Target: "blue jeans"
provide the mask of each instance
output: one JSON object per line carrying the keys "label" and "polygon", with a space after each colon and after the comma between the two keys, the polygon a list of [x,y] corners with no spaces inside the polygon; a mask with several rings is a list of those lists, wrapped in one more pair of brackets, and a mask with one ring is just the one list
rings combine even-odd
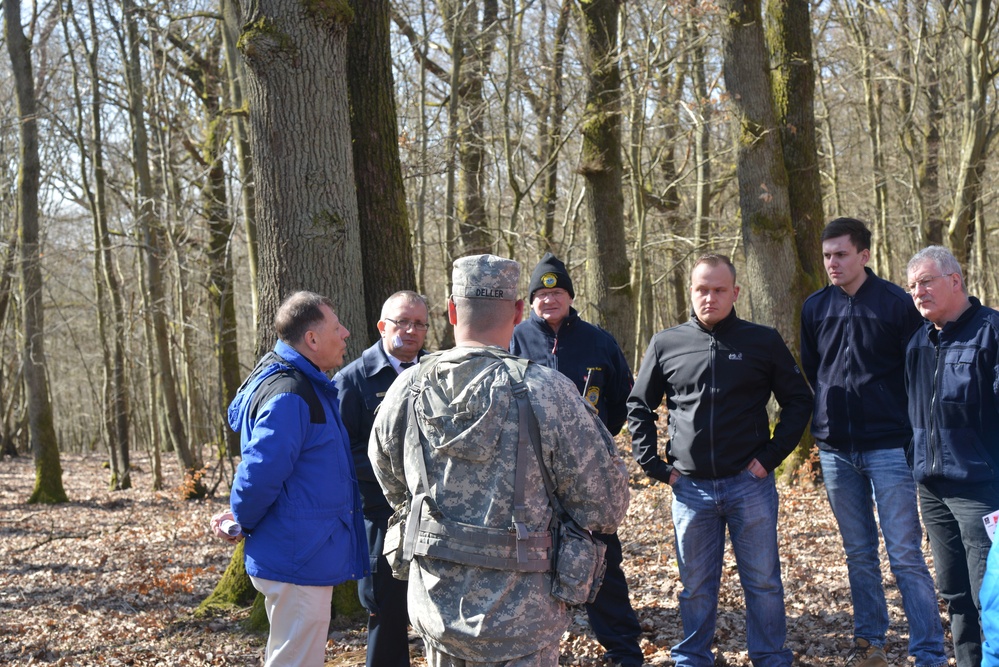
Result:
{"label": "blue jeans", "polygon": [[[889,620],[880,567],[878,524],[879,520],[892,572],[902,596],[903,607],[909,626],[909,654],[914,657],[918,667],[934,667],[947,664],[942,625],[934,585],[921,550],[922,532],[917,506],[916,486],[902,448],[855,452],[819,451],[827,495],[838,524],[846,555],[854,614],[855,637],[864,639],[873,645],[884,647]],[[877,521],[874,512],[875,502],[877,507]]]}
{"label": "blue jeans", "polygon": [[716,624],[718,599],[725,541],[725,527],[728,526],[746,603],[747,645],[749,656],[755,667],[786,667],[792,664],[793,654],[784,646],[786,635],[786,620],[777,544],[778,499],[773,473],[760,480],[747,470],[733,476],[719,479],[698,479],[683,475],[673,485],[672,509],[681,580],[684,588],[678,599],[685,637],[672,648],[672,657],[678,667],[713,667],[715,663],[711,650]]}
{"label": "blue jeans", "polygon": [[923,520],[931,544],[937,585],[940,595],[947,604],[950,617],[955,655],[958,667],[979,667],[982,661],[982,644],[979,593],[983,580],[991,543],[981,517],[999,508],[999,484],[966,484],[942,480],[934,480],[919,484],[919,497]]}

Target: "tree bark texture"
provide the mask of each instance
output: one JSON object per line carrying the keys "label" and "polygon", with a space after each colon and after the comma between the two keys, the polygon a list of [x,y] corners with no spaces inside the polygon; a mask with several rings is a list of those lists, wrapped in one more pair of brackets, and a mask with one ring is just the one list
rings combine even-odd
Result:
{"label": "tree bark texture", "polygon": [[[236,24],[241,30],[237,45],[245,63],[251,146],[256,181],[260,310],[258,314],[256,347],[258,355],[271,348],[274,338],[272,319],[281,300],[295,290],[308,289],[331,297],[340,320],[352,331],[364,331],[364,290],[354,174],[351,148],[347,77],[347,26],[353,15],[347,0],[332,0],[326,3],[304,3],[293,0],[265,0],[258,2],[234,2]],[[365,337],[359,337],[349,345],[353,357],[363,349]]]}
{"label": "tree bark texture", "polygon": [[[247,122],[247,113],[243,92],[243,82],[245,78],[245,70],[236,48],[238,36],[232,25],[233,21],[225,19],[221,26],[230,99],[232,110],[231,117],[233,138],[241,184],[241,209],[247,241],[247,249],[254,324],[257,320],[259,300],[257,289],[257,275],[258,271],[255,190]],[[232,15],[232,0],[221,0],[223,17]]]}
{"label": "tree bark texture", "polygon": [[776,113],[780,129],[784,165],[788,176],[788,191],[794,242],[802,273],[797,296],[799,305],[812,292],[825,285],[826,277],[821,254],[821,232],[824,226],[824,217],[814,111],[815,72],[813,67],[809,4],[807,0],[768,0],[767,10],[769,37],[767,42],[775,64],[773,86]]}
{"label": "tree bark texture", "polygon": [[622,183],[623,163],[621,137],[621,80],[618,50],[618,14],[619,4],[617,0],[579,0],[586,36],[586,62],[584,66],[588,80],[585,115],[582,123],[583,145],[579,170],[587,181],[588,233],[586,280],[588,302],[596,310],[594,319],[614,336],[629,360],[634,356],[634,309],[630,267],[624,229],[624,196]]}
{"label": "tree bark texture", "polygon": [[996,72],[990,68],[990,53],[987,39],[992,22],[991,14],[991,0],[965,0],[961,3],[965,24],[965,30],[962,48],[964,59],[964,88],[961,155],[953,208],[948,229],[948,244],[957,259],[964,265],[968,263],[973,238],[970,230],[976,204],[981,194],[980,168],[984,165],[988,137],[988,116],[987,107],[989,85]]}
{"label": "tree bark texture", "polygon": [[371,344],[379,339],[375,323],[379,320],[383,303],[393,293],[401,289],[415,289],[416,283],[410,231],[399,151],[398,131],[390,46],[390,4],[388,0],[352,0],[354,19],[348,29],[347,79],[349,88],[351,129],[365,295],[365,327],[354,333],[358,340],[365,339]]}
{"label": "tree bark texture", "polygon": [[19,129],[19,167],[17,180],[22,311],[22,322],[24,338],[23,361],[31,445],[34,457],[36,477],[29,503],[58,503],[68,501],[62,482],[62,474],[58,443],[48,388],[44,339],[43,285],[39,236],[39,189],[41,169],[39,151],[36,103],[30,45],[21,26],[21,0],[5,0],[3,4],[6,42],[14,79]]}
{"label": "tree bark texture", "polygon": [[726,16],[724,35],[724,78],[738,126],[736,132],[739,197],[749,290],[750,320],[777,328],[792,349],[797,349],[799,301],[791,296],[802,273],[794,246],[787,178],[772,94],[769,59],[763,36],[760,0],[729,0],[721,6]]}
{"label": "tree bark texture", "polygon": [[488,228],[485,191],[487,147],[485,125],[488,103],[484,96],[484,79],[495,47],[498,0],[481,0],[481,17],[478,0],[439,0],[439,6],[452,40],[453,58],[461,64],[456,86],[450,93],[457,99],[457,125],[456,130],[459,173],[455,214],[461,251],[463,255],[492,252],[495,239]]}

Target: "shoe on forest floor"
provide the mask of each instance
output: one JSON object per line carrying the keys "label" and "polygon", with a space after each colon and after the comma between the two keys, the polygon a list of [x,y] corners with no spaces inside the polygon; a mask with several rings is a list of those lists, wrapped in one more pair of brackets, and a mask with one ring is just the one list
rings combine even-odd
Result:
{"label": "shoe on forest floor", "polygon": [[867,640],[860,638],[856,638],[854,646],[848,654],[844,667],[888,667],[888,664],[884,648],[871,645]]}

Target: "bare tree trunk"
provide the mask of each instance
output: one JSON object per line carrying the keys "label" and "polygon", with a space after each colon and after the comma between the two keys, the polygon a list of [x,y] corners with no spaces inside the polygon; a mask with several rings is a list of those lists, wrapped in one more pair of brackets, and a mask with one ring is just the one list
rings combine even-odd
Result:
{"label": "bare tree trunk", "polygon": [[798,307],[801,301],[791,296],[801,275],[800,263],[794,246],[787,178],[772,95],[769,59],[763,34],[760,0],[729,0],[722,5],[726,20],[724,35],[724,77],[738,126],[737,147],[737,165],[739,185],[739,201],[746,258],[752,320],[778,329],[788,344],[793,346],[798,337]]}
{"label": "bare tree trunk", "polygon": [[964,95],[962,109],[962,133],[961,154],[953,208],[947,232],[949,246],[962,265],[967,264],[971,256],[970,249],[974,240],[971,231],[971,225],[981,193],[980,173],[983,166],[989,138],[987,104],[990,85],[996,73],[990,66],[989,33],[992,24],[991,11],[991,0],[965,0],[961,4],[963,11],[965,29],[962,47]]}
{"label": "bare tree trunk", "polygon": [[374,325],[380,318],[382,304],[396,290],[415,287],[412,245],[400,159],[389,28],[389,0],[353,0],[354,19],[348,29],[347,59],[354,174],[356,186],[365,294],[365,337],[370,344],[379,338]]}
{"label": "bare tree trunk", "polygon": [[808,0],[768,0],[767,11],[769,45],[775,67],[773,82],[775,109],[780,129],[784,165],[788,176],[788,190],[794,241],[802,272],[797,295],[799,305],[812,292],[825,285],[826,277],[822,259],[820,236],[825,223],[823,209],[814,112],[815,74],[812,59],[811,26]]}
{"label": "bare tree trunk", "polygon": [[460,168],[455,209],[458,238],[462,254],[491,253],[495,239],[488,228],[485,192],[487,145],[485,137],[485,120],[488,104],[484,97],[484,78],[494,50],[498,9],[498,0],[481,0],[481,19],[478,0],[437,0],[450,38],[455,71],[451,93],[458,114],[450,120],[456,124],[455,131],[458,164]]}
{"label": "bare tree trunk", "polygon": [[631,285],[631,271],[624,231],[624,203],[622,179],[621,112],[621,80],[618,47],[618,0],[579,0],[586,34],[586,74],[588,81],[585,116],[583,120],[583,151],[579,169],[587,182],[587,196],[589,241],[587,245],[587,300],[595,310],[595,320],[612,334],[621,346],[627,359],[631,359],[635,352],[633,289]]}
{"label": "bare tree trunk", "polygon": [[[341,321],[354,332],[364,331],[364,288],[351,145],[347,77],[347,26],[353,16],[348,3],[339,1],[313,6],[290,0],[239,1],[233,2],[235,25],[240,27],[239,45],[246,67],[251,146],[257,189],[257,217],[260,257],[259,289],[260,295],[256,347],[259,355],[273,345],[272,318],[282,298],[296,289],[309,289],[332,297]],[[359,353],[365,343],[352,343],[353,355]]]}
{"label": "bare tree trunk", "polygon": [[[542,107],[537,115],[540,121],[539,134],[540,139],[539,160],[544,166],[545,173],[542,180],[542,200],[544,204],[544,218],[541,235],[543,247],[539,251],[552,251],[557,255],[561,255],[560,249],[555,242],[554,234],[558,195],[558,149],[562,142],[562,131],[565,112],[563,98],[563,79],[566,39],[571,12],[574,0],[562,0],[553,40],[551,70],[542,99]],[[540,29],[546,32],[547,26],[542,25]]]}
{"label": "bare tree trunk", "polygon": [[[245,232],[246,233],[251,295],[253,311],[253,323],[257,322],[259,300],[258,289],[258,256],[255,205],[255,189],[246,116],[245,100],[243,94],[243,83],[245,72],[236,48],[237,35],[233,29],[231,20],[224,20],[221,25],[229,90],[234,141],[241,184],[241,207]],[[223,17],[232,13],[232,0],[221,0]]]}
{"label": "bare tree trunk", "polygon": [[167,425],[167,435],[189,482],[189,496],[198,497],[204,494],[204,487],[198,480],[200,464],[190,450],[181,411],[176,380],[170,354],[163,280],[160,263],[163,252],[162,232],[153,210],[153,189],[148,156],[148,142],[144,114],[144,99],[136,9],[132,0],[122,0],[122,13],[125,24],[125,77],[128,89],[129,118],[131,123],[137,231],[142,249],[144,280],[144,304],[151,317],[155,350],[155,369]]}
{"label": "bare tree trunk", "polygon": [[5,0],[3,4],[6,42],[14,77],[19,127],[18,213],[20,234],[22,298],[22,321],[24,337],[24,372],[30,429],[30,439],[35,462],[36,481],[28,503],[59,503],[68,501],[63,485],[59,451],[48,387],[44,341],[44,311],[42,301],[42,280],[39,235],[39,210],[38,195],[41,171],[38,141],[38,128],[30,44],[24,34],[21,24],[21,0]]}

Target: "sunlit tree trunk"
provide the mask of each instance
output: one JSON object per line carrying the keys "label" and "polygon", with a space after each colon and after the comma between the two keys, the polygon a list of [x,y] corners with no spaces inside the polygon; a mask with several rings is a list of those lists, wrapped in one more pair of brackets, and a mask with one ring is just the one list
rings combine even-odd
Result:
{"label": "sunlit tree trunk", "polygon": [[94,254],[94,278],[99,307],[98,321],[104,358],[104,411],[111,465],[110,488],[116,491],[131,488],[130,446],[128,392],[125,363],[125,323],[123,302],[108,224],[107,181],[104,160],[103,122],[101,115],[103,100],[100,76],[100,33],[92,0],[86,1],[89,30],[89,42],[77,20],[71,2],[67,2],[65,18],[72,22],[75,34],[86,55],[89,75],[91,139],[88,152],[83,136],[84,108],[78,85],[74,85],[77,110],[79,146],[81,154],[89,153],[93,174],[93,186],[85,161],[81,161],[81,181],[84,185],[93,220]]}
{"label": "sunlit tree trunk", "polygon": [[788,176],[788,191],[794,243],[801,268],[801,276],[796,297],[800,304],[813,291],[825,285],[825,272],[822,260],[820,237],[825,222],[823,208],[814,112],[815,73],[812,58],[811,24],[808,0],[767,0],[768,39],[773,64],[773,86],[776,114],[780,129],[784,165]]}
{"label": "sunlit tree trunk", "polygon": [[760,0],[729,0],[721,5],[726,19],[724,33],[724,78],[737,125],[737,167],[739,186],[739,205],[742,217],[742,233],[745,248],[750,311],[742,314],[758,323],[775,327],[792,347],[798,336],[798,315],[800,300],[794,297],[801,270],[794,244],[787,179],[772,92],[769,56],[764,40]]}
{"label": "sunlit tree trunk", "polygon": [[456,143],[458,172],[456,185],[455,218],[461,254],[470,254],[492,252],[495,239],[488,227],[485,190],[487,150],[485,123],[489,103],[484,96],[484,78],[495,48],[498,0],[481,0],[481,17],[479,0],[437,0],[447,33],[450,37],[454,71],[451,93],[457,114],[452,119]]}
{"label": "sunlit tree trunk", "polygon": [[[255,206],[255,191],[247,123],[247,111],[243,91],[244,69],[236,48],[237,35],[230,21],[224,20],[221,26],[223,41],[227,79],[231,109],[232,132],[240,180],[241,210],[247,241],[248,262],[250,277],[250,289],[253,312],[253,323],[257,321],[258,302],[259,298],[257,290],[258,258]],[[232,13],[231,0],[221,0],[223,16]]]}
{"label": "sunlit tree trunk", "polygon": [[583,148],[579,170],[587,181],[588,232],[587,257],[587,301],[595,310],[590,317],[610,332],[621,346],[628,360],[634,356],[635,340],[634,301],[624,227],[624,205],[621,133],[621,80],[618,47],[618,17],[619,3],[615,0],[579,0],[585,33],[586,55],[585,69],[588,87],[582,129]]}
{"label": "sunlit tree trunk", "polygon": [[[311,6],[291,0],[268,0],[260,2],[233,2],[235,24],[240,30],[238,45],[245,63],[251,147],[257,190],[260,312],[258,316],[257,353],[263,353],[274,344],[273,316],[281,300],[295,289],[310,289],[333,298],[340,320],[354,332],[364,331],[365,323],[361,250],[351,145],[347,77],[347,27],[354,14],[346,0]],[[365,347],[363,337],[357,337],[350,347],[355,356]]]}
{"label": "sunlit tree trunk", "polygon": [[36,480],[28,503],[58,503],[68,501],[63,485],[59,451],[48,387],[44,339],[45,335],[39,231],[39,206],[38,197],[41,169],[39,153],[37,113],[30,45],[22,29],[20,0],[4,0],[3,5],[6,43],[14,78],[19,134],[19,166],[17,183],[22,311],[24,371],[31,443],[35,464]]}
{"label": "sunlit tree trunk", "polygon": [[[990,137],[988,132],[989,116],[987,109],[988,96],[996,71],[990,63],[989,32],[994,20],[991,16],[991,0],[965,0],[960,3],[964,24],[962,49],[963,61],[962,139],[960,148],[961,154],[951,216],[947,231],[947,241],[956,258],[964,265],[971,259],[971,249],[974,239],[970,231],[981,195],[981,174]],[[968,276],[974,281],[978,276]]]}
{"label": "sunlit tree trunk", "polygon": [[125,75],[128,91],[128,102],[131,131],[137,231],[142,249],[144,280],[144,305],[151,319],[155,357],[155,372],[161,397],[168,437],[190,484],[185,486],[192,497],[203,495],[205,487],[197,481],[200,465],[189,448],[170,352],[170,343],[166,315],[166,302],[161,263],[163,252],[163,235],[153,208],[153,188],[148,155],[148,142],[144,114],[144,95],[139,47],[140,43],[136,9],[132,0],[121,0],[125,32]]}

